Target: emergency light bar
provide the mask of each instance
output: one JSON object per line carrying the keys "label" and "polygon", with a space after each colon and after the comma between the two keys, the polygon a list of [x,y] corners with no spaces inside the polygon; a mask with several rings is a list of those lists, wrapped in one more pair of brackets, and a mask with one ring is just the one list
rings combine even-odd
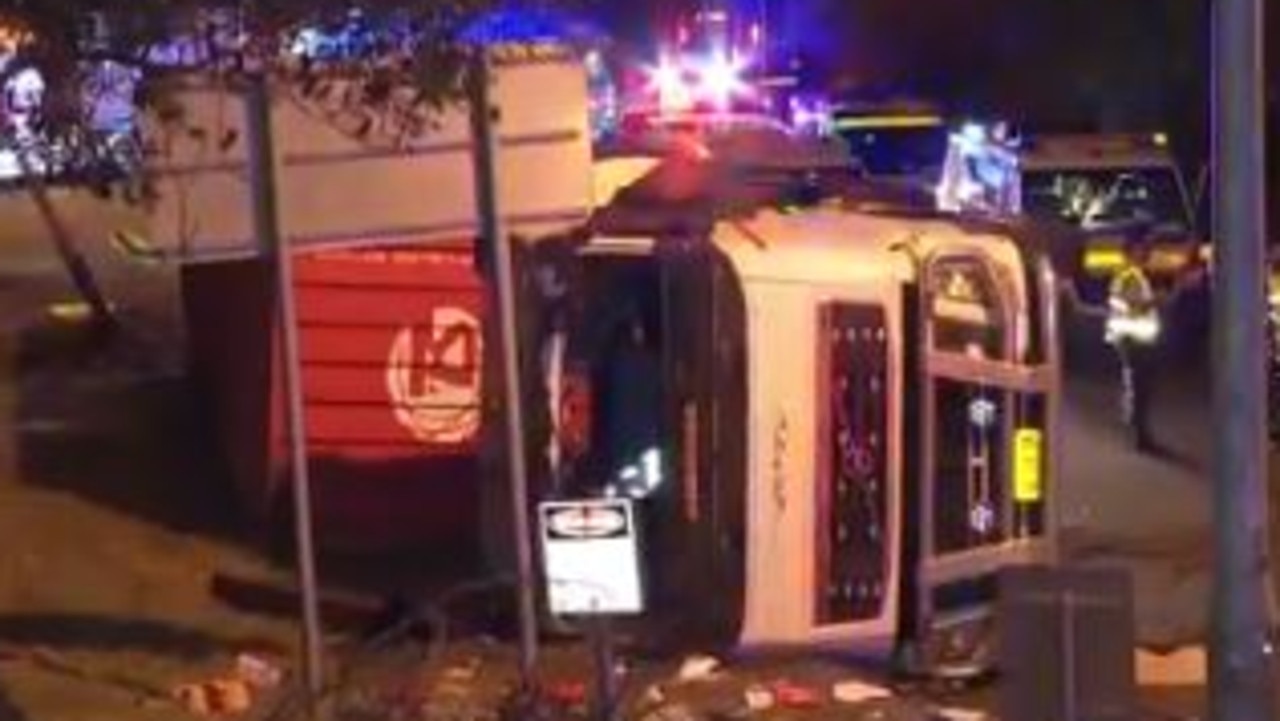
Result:
{"label": "emergency light bar", "polygon": [[854,116],[836,117],[833,124],[836,130],[886,129],[899,128],[924,128],[941,126],[943,122],[941,117],[934,115],[904,115],[900,116]]}
{"label": "emergency light bar", "polygon": [[741,61],[718,54],[709,58],[676,62],[665,59],[649,71],[651,88],[657,93],[660,109],[664,112],[688,110],[702,102],[723,110],[728,108],[736,97],[745,93],[749,88],[743,77],[745,66]]}
{"label": "emergency light bar", "polygon": [[[1142,268],[1152,273],[1159,274],[1177,273],[1190,265],[1203,253],[1197,250],[1174,244],[1165,244],[1152,247]],[[1086,271],[1095,274],[1108,274],[1125,266],[1128,261],[1123,246],[1118,243],[1109,243],[1105,245],[1088,247],[1084,252],[1083,264]]]}

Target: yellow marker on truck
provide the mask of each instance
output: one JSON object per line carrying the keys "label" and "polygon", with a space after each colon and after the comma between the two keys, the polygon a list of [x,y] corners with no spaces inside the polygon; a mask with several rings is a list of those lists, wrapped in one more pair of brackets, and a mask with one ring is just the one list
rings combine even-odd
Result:
{"label": "yellow marker on truck", "polygon": [[1043,486],[1041,474],[1042,462],[1043,434],[1041,430],[1034,428],[1018,428],[1014,435],[1014,495],[1016,503],[1036,503],[1043,499]]}

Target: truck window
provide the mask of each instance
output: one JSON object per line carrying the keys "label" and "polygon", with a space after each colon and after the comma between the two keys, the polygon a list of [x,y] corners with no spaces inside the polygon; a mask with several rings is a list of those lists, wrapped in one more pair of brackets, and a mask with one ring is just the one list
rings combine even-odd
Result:
{"label": "truck window", "polygon": [[[934,412],[932,433],[935,468],[932,480],[935,496],[934,553],[953,553],[996,543],[1004,538],[1007,520],[1003,483],[1008,465],[1007,429],[1010,418],[1009,393],[994,384],[939,376],[931,384]],[[931,265],[928,279],[932,351],[964,356],[976,362],[1011,361],[1011,316],[991,268],[977,257],[942,258]]]}
{"label": "truck window", "polygon": [[661,430],[662,412],[662,357],[655,333],[641,318],[634,317],[622,322],[602,357],[600,393],[603,441],[601,445],[612,493],[634,497],[645,497],[657,491],[664,483]]}
{"label": "truck window", "polygon": [[934,349],[992,360],[1003,358],[1007,331],[1003,312],[994,282],[985,266],[975,259],[946,259],[934,265],[929,281],[930,285],[932,338]]}
{"label": "truck window", "polygon": [[591,404],[588,459],[572,481],[575,495],[622,495],[644,499],[665,488],[670,460],[664,452],[664,334],[661,326],[660,271],[652,261],[596,260],[587,263],[585,307],[595,309],[575,334],[585,346],[590,376]]}

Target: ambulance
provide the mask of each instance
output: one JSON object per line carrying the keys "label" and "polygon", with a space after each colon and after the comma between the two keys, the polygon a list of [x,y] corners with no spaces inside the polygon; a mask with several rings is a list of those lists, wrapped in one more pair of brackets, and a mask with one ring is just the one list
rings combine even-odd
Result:
{"label": "ambulance", "polygon": [[531,506],[544,500],[630,498],[642,532],[646,611],[625,625],[635,638],[707,649],[830,649],[860,655],[921,659],[929,668],[985,658],[999,571],[1013,564],[1052,563],[1055,553],[1060,366],[1054,273],[1033,227],[1016,223],[959,221],[848,179],[846,157],[790,156],[775,147],[748,160],[739,145],[736,152],[670,157],[621,190],[582,227],[532,245],[522,260],[522,334]]}

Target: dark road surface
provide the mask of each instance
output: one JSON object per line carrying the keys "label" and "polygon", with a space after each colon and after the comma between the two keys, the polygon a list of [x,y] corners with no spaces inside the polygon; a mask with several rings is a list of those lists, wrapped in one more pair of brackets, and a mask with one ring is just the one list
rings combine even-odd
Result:
{"label": "dark road surface", "polygon": [[1123,564],[1133,572],[1141,640],[1157,646],[1197,642],[1202,637],[1208,597],[1208,554],[1210,429],[1209,374],[1202,345],[1179,349],[1166,355],[1153,396],[1153,432],[1160,447],[1155,455],[1136,453],[1118,420],[1117,371],[1109,350],[1089,328],[1069,335],[1073,353],[1068,368],[1064,422],[1062,518],[1066,548],[1079,559]]}

